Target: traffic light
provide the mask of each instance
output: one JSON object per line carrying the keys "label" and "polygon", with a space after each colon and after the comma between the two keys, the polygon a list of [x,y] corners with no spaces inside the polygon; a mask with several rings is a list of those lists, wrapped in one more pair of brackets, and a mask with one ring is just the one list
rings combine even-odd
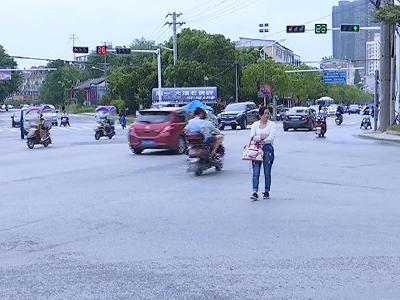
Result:
{"label": "traffic light", "polygon": [[73,53],[87,53],[89,52],[89,48],[87,47],[73,47]]}
{"label": "traffic light", "polygon": [[359,32],[360,30],[360,25],[358,24],[342,24],[341,27],[341,31],[344,32]]}
{"label": "traffic light", "polygon": [[286,27],[286,32],[289,33],[304,33],[305,31],[305,25],[289,25],[287,26]]}
{"label": "traffic light", "polygon": [[97,46],[96,49],[96,53],[99,55],[106,55],[107,53],[107,46],[103,45],[101,46]]}
{"label": "traffic light", "polygon": [[315,34],[326,34],[328,30],[327,25],[328,24],[315,24]]}
{"label": "traffic light", "polygon": [[129,48],[116,48],[116,54],[129,54],[127,55],[131,54],[131,49]]}

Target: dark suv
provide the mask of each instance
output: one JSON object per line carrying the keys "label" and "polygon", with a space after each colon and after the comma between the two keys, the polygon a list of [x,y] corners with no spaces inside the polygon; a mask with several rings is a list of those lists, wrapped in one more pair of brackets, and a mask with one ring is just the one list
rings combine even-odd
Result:
{"label": "dark suv", "polygon": [[227,126],[230,126],[235,131],[239,125],[242,129],[246,129],[247,125],[251,125],[253,123],[258,120],[258,109],[257,105],[253,102],[242,102],[240,103],[232,103],[226,106],[225,110],[218,115],[219,128],[222,130]]}

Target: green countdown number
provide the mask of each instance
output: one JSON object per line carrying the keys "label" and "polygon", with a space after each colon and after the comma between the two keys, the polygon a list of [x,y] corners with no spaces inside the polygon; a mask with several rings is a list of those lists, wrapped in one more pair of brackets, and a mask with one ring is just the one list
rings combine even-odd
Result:
{"label": "green countdown number", "polygon": [[315,24],[315,34],[326,34],[328,30],[327,25],[328,24]]}

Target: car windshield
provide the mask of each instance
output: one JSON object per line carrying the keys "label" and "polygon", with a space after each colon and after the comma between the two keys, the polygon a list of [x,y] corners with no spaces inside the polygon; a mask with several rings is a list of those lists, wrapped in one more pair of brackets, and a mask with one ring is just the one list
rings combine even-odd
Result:
{"label": "car windshield", "polygon": [[350,105],[350,108],[353,109],[358,109],[359,108],[358,105]]}
{"label": "car windshield", "polygon": [[244,104],[230,104],[225,108],[225,112],[238,111],[245,111],[246,109],[246,105]]}
{"label": "car windshield", "polygon": [[293,115],[300,114],[304,114],[306,113],[305,109],[297,108],[292,108],[286,113],[289,114]]}
{"label": "car windshield", "polygon": [[147,111],[142,111],[137,118],[136,122],[140,123],[155,124],[163,123],[168,122],[171,118],[171,114],[170,112],[160,111],[151,111],[145,112]]}

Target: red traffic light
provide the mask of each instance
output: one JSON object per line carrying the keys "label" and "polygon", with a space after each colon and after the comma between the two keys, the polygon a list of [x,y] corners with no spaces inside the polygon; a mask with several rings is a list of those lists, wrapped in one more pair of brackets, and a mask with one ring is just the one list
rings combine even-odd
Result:
{"label": "red traffic light", "polygon": [[289,25],[287,26],[286,27],[286,32],[289,33],[304,33],[305,31],[305,25]]}
{"label": "red traffic light", "polygon": [[73,53],[88,53],[89,51],[88,47],[73,47]]}
{"label": "red traffic light", "polygon": [[107,53],[107,46],[103,45],[104,46],[97,46],[96,49],[96,53],[99,55],[106,55]]}

